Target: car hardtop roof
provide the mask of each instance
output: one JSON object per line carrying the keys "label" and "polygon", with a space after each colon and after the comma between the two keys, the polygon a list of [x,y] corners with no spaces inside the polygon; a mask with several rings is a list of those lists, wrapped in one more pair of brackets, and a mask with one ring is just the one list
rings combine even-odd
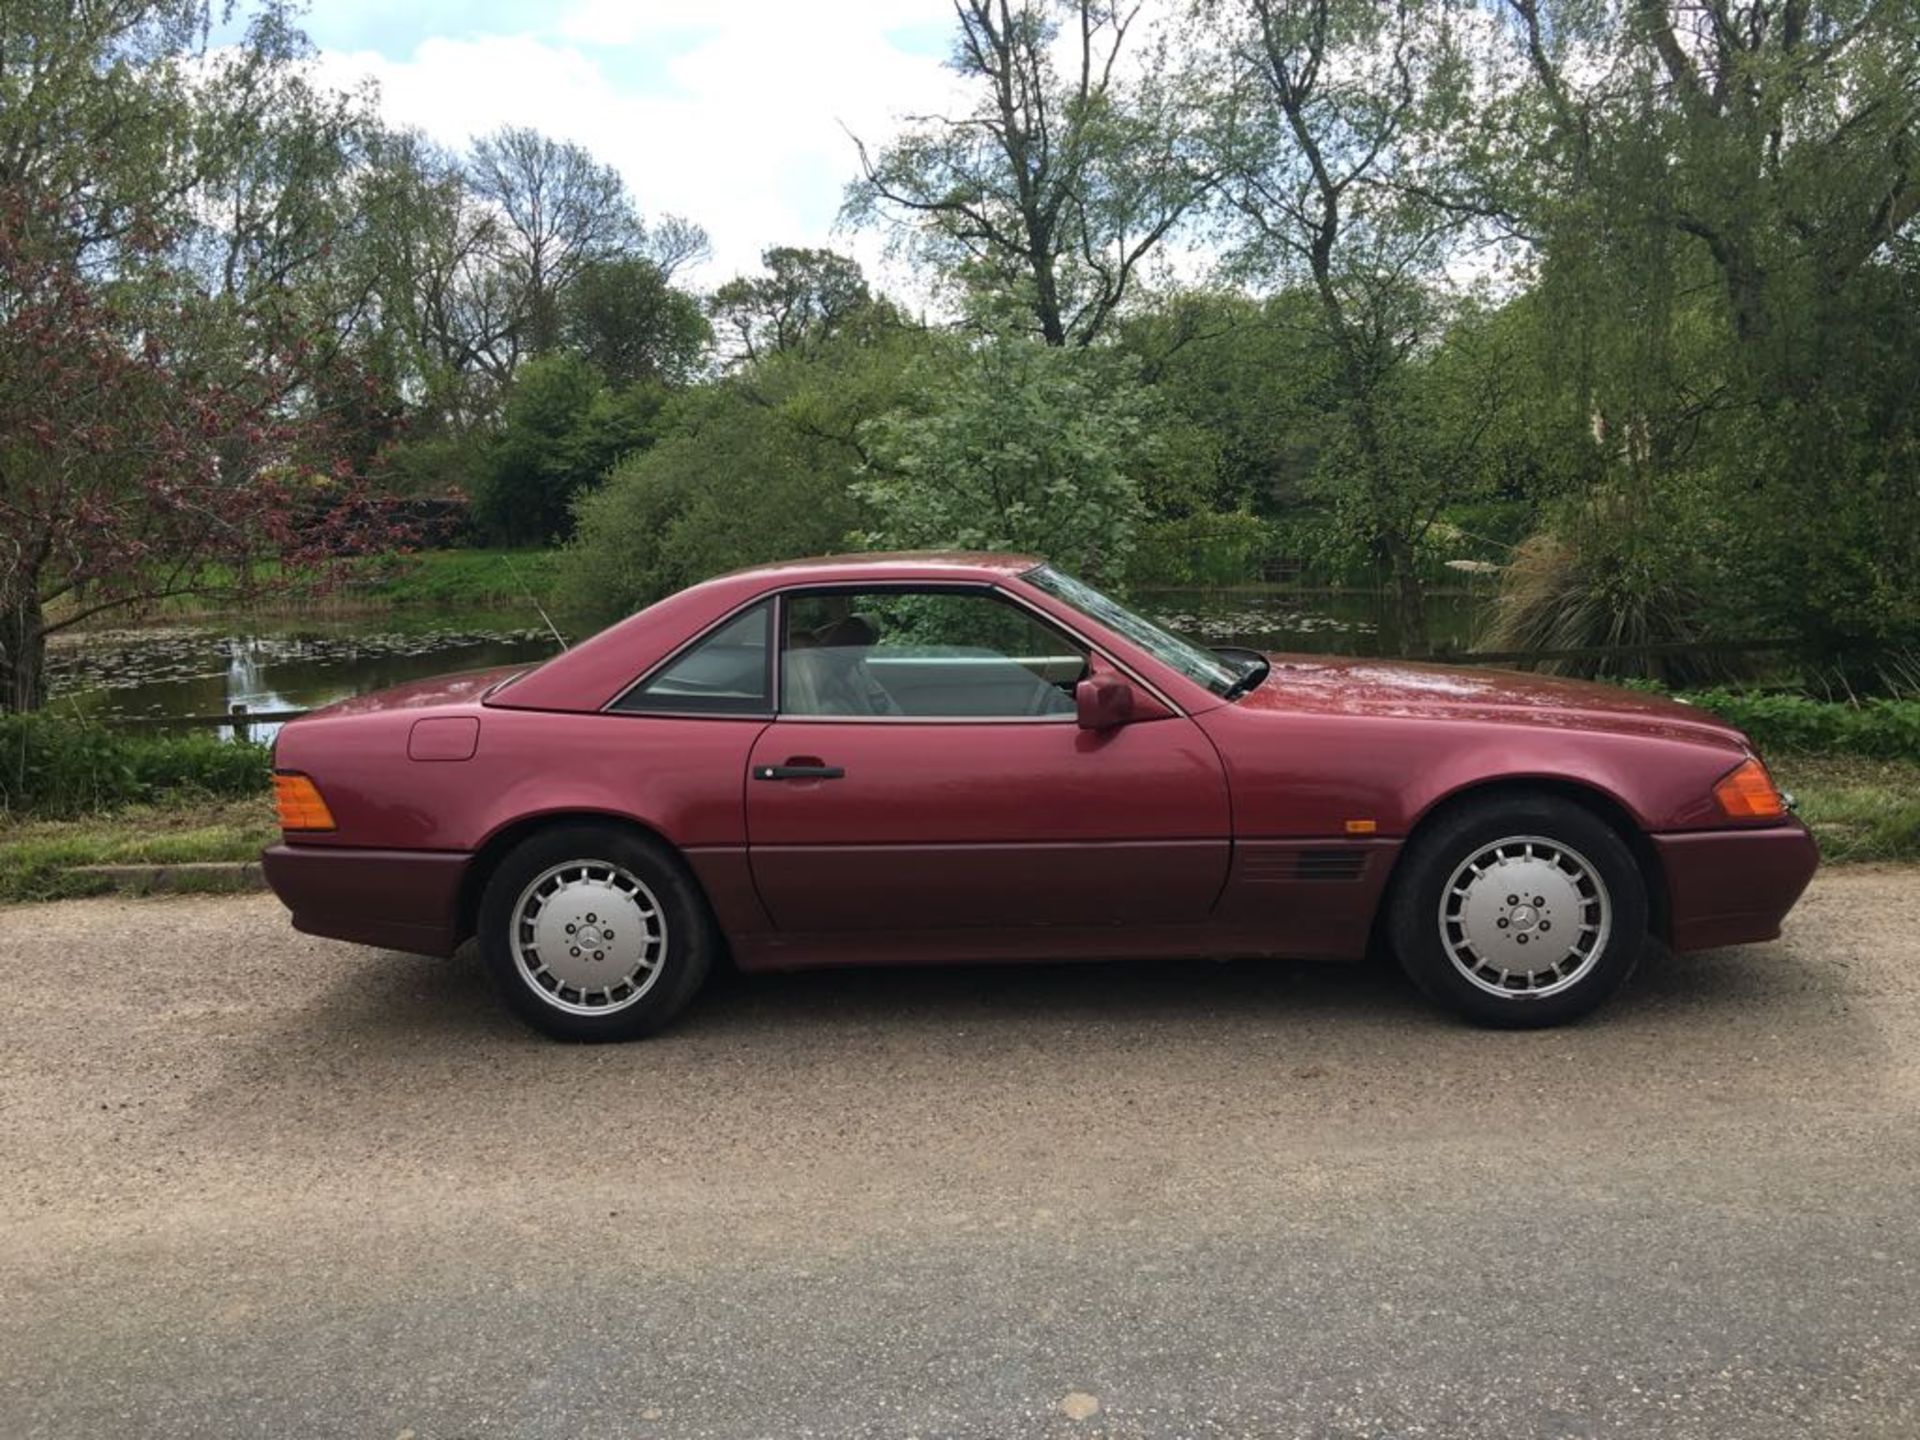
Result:
{"label": "car hardtop roof", "polygon": [[1039,557],[1023,554],[984,551],[930,550],[923,551],[867,552],[799,558],[749,567],[714,578],[726,582],[764,579],[783,586],[801,583],[863,583],[891,580],[943,579],[985,581],[1020,575],[1044,563]]}
{"label": "car hardtop roof", "polygon": [[632,682],[642,659],[662,655],[701,628],[762,593],[794,586],[815,585],[856,587],[911,581],[990,584],[1030,571],[1041,562],[1032,556],[987,552],[927,551],[828,556],[774,563],[718,576],[682,590],[611,626],[522,675],[487,698],[496,707],[574,711],[599,710]]}

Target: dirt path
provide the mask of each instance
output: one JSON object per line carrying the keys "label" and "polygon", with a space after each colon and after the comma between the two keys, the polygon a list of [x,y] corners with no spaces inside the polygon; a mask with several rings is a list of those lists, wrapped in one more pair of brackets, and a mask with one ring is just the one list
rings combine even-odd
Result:
{"label": "dirt path", "polygon": [[1777,944],[1658,963],[1597,1020],[1568,1031],[1504,1036],[1465,1029],[1427,1010],[1388,972],[1297,966],[1131,966],[823,974],[730,982],[658,1042],[574,1050],[539,1041],[503,1018],[473,962],[413,960],[294,936],[269,897],[77,902],[0,913],[0,1436],[1167,1435],[1913,1435],[1920,1419],[1920,871],[1852,869],[1823,875]]}

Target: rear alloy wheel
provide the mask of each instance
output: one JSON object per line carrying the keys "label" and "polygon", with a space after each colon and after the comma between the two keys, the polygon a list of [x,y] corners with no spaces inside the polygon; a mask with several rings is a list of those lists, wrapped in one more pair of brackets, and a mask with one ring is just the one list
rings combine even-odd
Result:
{"label": "rear alloy wheel", "polygon": [[1396,950],[1406,971],[1430,997],[1481,1023],[1512,1027],[1547,1026],[1574,1019],[1598,1006],[1625,982],[1644,948],[1647,916],[1646,886],[1622,838],[1596,816],[1574,803],[1545,795],[1494,799],[1463,806],[1414,838],[1397,878],[1389,916]]}
{"label": "rear alloy wheel", "polygon": [[480,908],[480,946],[489,970],[511,1007],[529,1024],[555,1038],[580,1041],[625,1040],[651,1033],[665,1025],[690,999],[707,972],[714,943],[713,926],[702,899],[678,859],[659,845],[612,827],[577,825],[538,833],[511,851],[490,879]]}
{"label": "rear alloy wheel", "polygon": [[611,1015],[642,1001],[663,974],[670,939],[660,901],[647,886],[621,864],[592,860],[555,864],[534,878],[523,890],[512,911],[510,946],[521,980],[538,990],[552,1007],[577,1015]]}

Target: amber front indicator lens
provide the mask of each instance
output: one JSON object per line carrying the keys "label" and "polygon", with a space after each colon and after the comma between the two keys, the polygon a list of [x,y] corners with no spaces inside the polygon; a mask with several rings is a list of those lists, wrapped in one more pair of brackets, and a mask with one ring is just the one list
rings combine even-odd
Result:
{"label": "amber front indicator lens", "polygon": [[1715,787],[1715,795],[1722,809],[1729,817],[1738,819],[1777,818],[1786,812],[1785,801],[1771,779],[1765,767],[1758,759],[1750,758],[1719,781]]}
{"label": "amber front indicator lens", "polygon": [[309,776],[297,773],[276,773],[274,777],[275,799],[281,829],[290,831],[334,830],[335,822],[326,803]]}

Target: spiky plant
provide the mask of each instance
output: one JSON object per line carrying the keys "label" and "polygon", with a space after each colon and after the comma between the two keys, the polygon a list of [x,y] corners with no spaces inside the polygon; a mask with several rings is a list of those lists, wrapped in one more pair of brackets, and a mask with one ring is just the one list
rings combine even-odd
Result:
{"label": "spiky plant", "polygon": [[[1505,650],[1558,650],[1697,643],[1708,639],[1706,601],[1672,548],[1585,524],[1563,532],[1538,532],[1517,546],[1503,571],[1485,641],[1486,648]],[[1593,677],[1648,677],[1678,688],[1740,678],[1748,671],[1738,657],[1724,652],[1688,651],[1650,654],[1629,652],[1613,656],[1542,661],[1539,668],[1552,673]]]}

